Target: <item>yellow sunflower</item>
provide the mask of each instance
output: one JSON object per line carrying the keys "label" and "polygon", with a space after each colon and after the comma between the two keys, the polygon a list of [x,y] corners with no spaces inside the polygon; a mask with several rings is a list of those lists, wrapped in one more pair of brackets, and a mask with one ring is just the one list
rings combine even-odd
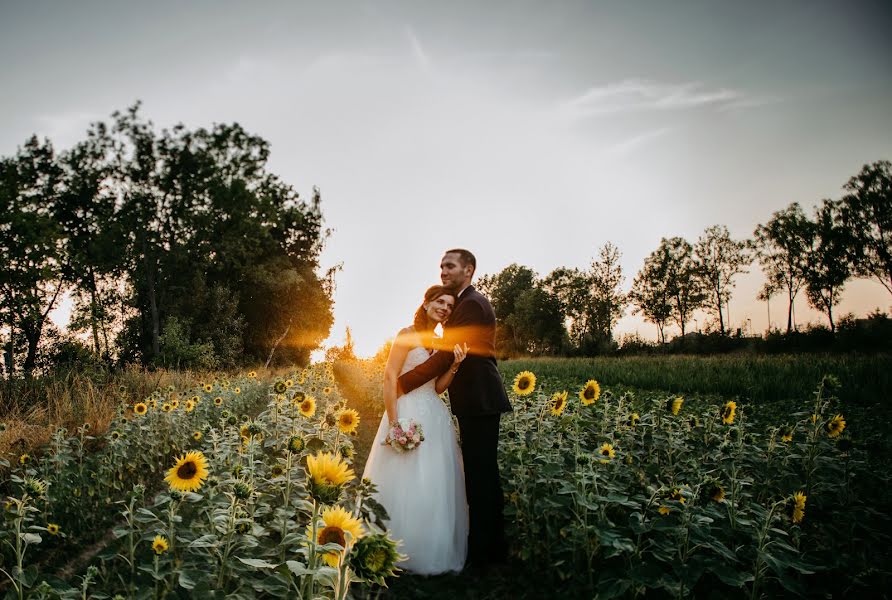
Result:
{"label": "yellow sunflower", "polygon": [[134,414],[139,415],[143,415],[147,413],[148,407],[145,403],[141,402],[134,405],[133,410]]}
{"label": "yellow sunflower", "polygon": [[313,416],[316,411],[316,400],[312,397],[306,397],[299,403],[299,411],[301,415],[308,418]]}
{"label": "yellow sunflower", "polygon": [[330,394],[332,390],[331,387],[327,386],[323,388],[323,394],[328,395]]}
{"label": "yellow sunflower", "polygon": [[173,409],[172,405],[166,402],[162,404],[161,410],[166,413],[170,413]]}
{"label": "yellow sunflower", "polygon": [[190,451],[177,459],[175,465],[169,469],[165,478],[171,489],[183,492],[194,492],[201,488],[202,484],[209,474],[207,461],[203,453],[199,451]]}
{"label": "yellow sunflower", "polygon": [[161,535],[156,535],[153,540],[152,544],[152,548],[156,555],[160,555],[166,552],[169,548],[169,544],[167,538]]}
{"label": "yellow sunflower", "polygon": [[788,443],[792,441],[793,437],[794,428],[788,425],[784,425],[780,430],[780,438],[782,442]]}
{"label": "yellow sunflower", "polygon": [[838,414],[825,424],[825,429],[829,437],[832,438],[836,438],[842,433],[846,426],[846,422],[842,415]]}
{"label": "yellow sunflower", "polygon": [[567,404],[568,392],[564,391],[552,395],[549,403],[551,414],[557,416],[562,414]]}
{"label": "yellow sunflower", "polygon": [[29,462],[31,458],[29,454],[26,453],[19,456],[19,462],[22,466]]}
{"label": "yellow sunflower", "polygon": [[579,393],[579,397],[582,404],[588,406],[595,402],[599,399],[601,392],[600,386],[597,381],[592,379],[587,382]]}
{"label": "yellow sunflower", "polygon": [[200,440],[204,437],[201,431],[195,430],[192,435],[193,440],[198,441],[202,441]]}
{"label": "yellow sunflower", "polygon": [[356,410],[345,408],[340,411],[337,416],[338,422],[337,426],[342,433],[349,434],[353,434],[357,429],[360,419],[359,414]]}
{"label": "yellow sunflower", "polygon": [[285,381],[285,385],[289,388],[293,387],[294,385],[294,381],[291,379],[289,379]]}
{"label": "yellow sunflower", "polygon": [[179,400],[177,399],[173,399],[170,403],[172,410],[176,410],[179,406]]}
{"label": "yellow sunflower", "polygon": [[531,371],[521,371],[515,378],[513,384],[513,391],[520,396],[525,396],[534,392],[536,384],[536,376]]}
{"label": "yellow sunflower", "polygon": [[250,371],[249,373],[248,371],[247,377],[252,378],[256,378],[257,374],[256,371]]}
{"label": "yellow sunflower", "polygon": [[610,462],[615,456],[615,451],[613,446],[609,443],[604,443],[599,449],[598,453],[602,457],[599,459],[602,464],[606,464]]}
{"label": "yellow sunflower", "polygon": [[195,401],[194,401],[190,399],[186,401],[184,407],[186,413],[191,412],[194,410],[195,406]]}
{"label": "yellow sunflower", "polygon": [[223,398],[218,396],[214,398],[214,405],[220,407],[218,406],[222,406],[223,402]]}
{"label": "yellow sunflower", "polygon": [[664,515],[664,516],[670,514],[671,510],[669,507],[665,506],[660,506],[658,509],[659,514]]}
{"label": "yellow sunflower", "polygon": [[[328,544],[338,544],[343,550],[331,550],[322,554],[322,558],[329,566],[337,568],[343,555],[344,550],[348,550],[360,538],[365,534],[361,521],[353,517],[350,512],[339,506],[335,506],[324,509],[321,516],[322,523],[317,525],[316,543],[319,547]],[[312,527],[307,526],[307,538],[312,538]],[[346,535],[349,531],[351,537],[348,542]]]}
{"label": "yellow sunflower", "polygon": [[628,420],[628,424],[632,427],[636,427],[639,424],[641,419],[639,414],[637,413],[633,413],[629,416]]}
{"label": "yellow sunflower", "polygon": [[348,463],[342,460],[340,455],[319,451],[316,455],[307,457],[307,469],[310,477],[311,483],[319,486],[337,488],[354,479],[355,475],[352,469],[350,469]]}
{"label": "yellow sunflower", "polygon": [[239,395],[241,391],[240,388],[241,387],[235,387],[234,390],[233,390],[236,395]]}
{"label": "yellow sunflower", "polygon": [[806,497],[802,491],[794,493],[791,499],[791,518],[793,523],[799,523],[803,521],[806,501]]}
{"label": "yellow sunflower", "polygon": [[671,399],[667,402],[667,409],[674,415],[678,415],[682,407],[684,402],[684,398],[679,396],[675,398]]}
{"label": "yellow sunflower", "polygon": [[205,392],[211,392],[213,388],[214,387],[210,384],[206,384],[203,389],[204,389]]}
{"label": "yellow sunflower", "polygon": [[46,528],[48,533],[53,536],[58,535],[60,531],[60,527],[58,524],[52,523],[48,523]]}
{"label": "yellow sunflower", "polygon": [[733,424],[735,417],[737,405],[735,401],[728,401],[724,406],[721,413],[721,416],[723,424]]}

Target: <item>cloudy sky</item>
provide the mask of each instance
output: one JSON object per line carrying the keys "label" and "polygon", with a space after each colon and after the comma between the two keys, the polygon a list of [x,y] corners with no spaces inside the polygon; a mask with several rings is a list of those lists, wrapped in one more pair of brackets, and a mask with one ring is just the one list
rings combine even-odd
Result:
{"label": "cloudy sky", "polygon": [[[327,225],[334,229],[323,256],[324,266],[340,263],[332,343],[339,343],[350,325],[360,354],[371,353],[410,319],[425,287],[436,282],[442,250],[461,245],[477,253],[480,273],[496,272],[514,261],[546,274],[557,266],[584,267],[608,239],[620,247],[628,284],[663,236],[682,235],[692,242],[711,224],[726,224],[734,236],[747,237],[774,212],[797,200],[809,209],[823,197],[839,197],[841,186],[867,162],[892,158],[892,14],[889,2],[818,1],[406,2],[16,2],[0,0],[0,82],[0,155],[12,154],[33,132],[50,138],[61,149],[79,139],[89,123],[142,99],[145,115],[162,128],[180,122],[192,127],[235,121],[272,142],[271,169],[307,196],[314,185],[321,188]],[[767,308],[754,297],[762,279],[758,267],[740,279],[731,304],[731,323],[765,330]],[[889,309],[890,297],[877,282],[850,282],[841,309],[862,314],[875,307]],[[655,337],[654,328],[628,315],[619,330]],[[799,322],[820,320],[801,300],[796,309]],[[778,322],[786,304],[780,297],[771,303],[771,320]]]}

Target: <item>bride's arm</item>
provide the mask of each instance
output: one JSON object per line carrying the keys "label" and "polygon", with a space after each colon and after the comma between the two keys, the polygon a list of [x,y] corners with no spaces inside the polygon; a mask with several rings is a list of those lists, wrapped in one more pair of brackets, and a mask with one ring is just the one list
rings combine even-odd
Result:
{"label": "bride's arm", "polygon": [[469,346],[465,343],[463,347],[456,343],[453,350],[454,360],[450,368],[444,373],[438,377],[435,383],[435,389],[437,394],[442,394],[450,385],[462,362],[466,357]]}
{"label": "bride's arm", "polygon": [[399,332],[391,347],[385,368],[383,387],[384,402],[388,420],[388,423],[392,423],[398,418],[397,403],[398,398],[397,385],[398,378],[410,346],[407,340],[413,331],[410,329],[404,329]]}

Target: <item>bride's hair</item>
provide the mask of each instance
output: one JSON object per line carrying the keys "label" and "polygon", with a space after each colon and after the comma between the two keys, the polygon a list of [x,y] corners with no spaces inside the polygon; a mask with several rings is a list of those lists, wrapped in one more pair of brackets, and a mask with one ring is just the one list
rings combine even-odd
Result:
{"label": "bride's hair", "polygon": [[440,285],[434,285],[427,289],[424,295],[424,300],[415,313],[413,324],[415,331],[427,339],[437,324],[430,320],[425,309],[424,304],[435,301],[442,296],[447,295],[454,296],[454,293],[449,289]]}

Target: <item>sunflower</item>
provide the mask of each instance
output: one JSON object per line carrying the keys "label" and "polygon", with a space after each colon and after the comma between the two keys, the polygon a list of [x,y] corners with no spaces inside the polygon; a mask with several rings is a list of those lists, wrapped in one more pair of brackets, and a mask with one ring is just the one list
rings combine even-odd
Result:
{"label": "sunflower", "polygon": [[299,411],[301,415],[308,418],[313,416],[316,411],[316,400],[312,397],[306,397],[298,404]]}
{"label": "sunflower", "polygon": [[724,406],[721,412],[721,416],[723,424],[733,424],[737,407],[736,402],[732,401],[728,401]]}
{"label": "sunflower", "polygon": [[348,558],[349,564],[353,572],[363,580],[376,583],[381,586],[385,585],[385,578],[393,576],[396,569],[396,562],[401,558],[396,548],[396,542],[392,540],[384,533],[362,536],[355,544]]}
{"label": "sunflower", "polygon": [[257,375],[256,371],[249,371],[247,375],[248,378],[256,378],[257,376]]}
{"label": "sunflower", "polygon": [[302,451],[305,446],[305,442],[303,438],[299,436],[293,436],[289,439],[287,447],[290,452],[294,453],[298,453]]}
{"label": "sunflower", "polygon": [[709,491],[709,495],[712,500],[718,503],[723,502],[725,497],[725,492],[721,485],[717,484],[713,484]]}
{"label": "sunflower", "polygon": [[48,523],[46,528],[48,533],[51,535],[55,536],[59,534],[60,530],[60,526],[58,524],[52,523]]}
{"label": "sunflower", "polygon": [[659,514],[664,515],[664,516],[670,514],[671,510],[669,507],[665,506],[660,506],[658,509]]}
{"label": "sunflower", "polygon": [[147,401],[148,406],[153,409],[157,407],[157,399],[153,398]]}
{"label": "sunflower", "polygon": [[606,464],[610,462],[615,456],[615,451],[613,445],[609,443],[605,443],[600,446],[598,453],[602,457],[599,459],[602,464]]}
{"label": "sunflower", "polygon": [[205,392],[211,392],[213,388],[214,387],[210,384],[206,384],[203,389],[204,389]]}
{"label": "sunflower", "polygon": [[700,427],[700,422],[699,418],[695,415],[689,419],[688,423],[690,428],[693,429]]}
{"label": "sunflower", "polygon": [[592,379],[586,382],[584,386],[579,393],[579,397],[582,404],[588,406],[595,402],[599,399],[601,392],[600,386],[597,381]]}
{"label": "sunflower", "polygon": [[113,431],[110,436],[112,440],[117,440],[121,438],[121,433],[118,431]]}
{"label": "sunflower", "polygon": [[275,393],[279,394],[283,394],[287,389],[288,387],[284,381],[278,380],[274,385],[274,389]]}
{"label": "sunflower", "polygon": [[29,462],[31,458],[29,454],[26,453],[19,456],[19,462],[22,466],[23,465],[27,464]]}
{"label": "sunflower", "polygon": [[167,538],[161,535],[156,535],[153,540],[152,545],[152,549],[156,555],[160,555],[166,552],[169,548],[169,544]]}
{"label": "sunflower", "polygon": [[565,408],[567,403],[568,391],[553,394],[549,402],[551,414],[557,416],[561,415]]}
{"label": "sunflower", "polygon": [[683,397],[678,397],[669,399],[666,406],[668,411],[670,411],[674,415],[678,415],[681,409],[684,402]]}
{"label": "sunflower", "polygon": [[304,392],[300,391],[295,391],[291,398],[292,402],[296,407],[304,400],[306,396]]}
{"label": "sunflower", "polygon": [[846,422],[842,415],[838,414],[825,424],[825,430],[830,438],[835,438],[839,436],[846,427]]}
{"label": "sunflower", "polygon": [[195,401],[190,399],[185,402],[184,408],[185,412],[192,412],[194,409],[196,404]]}
{"label": "sunflower", "polygon": [[331,387],[327,386],[322,389],[323,394],[328,395],[331,393],[332,389]]}
{"label": "sunflower", "polygon": [[636,427],[640,422],[640,415],[637,413],[633,413],[629,416],[628,421],[628,425],[632,427]]}
{"label": "sunflower", "polygon": [[46,493],[49,485],[43,480],[39,478],[26,476],[23,482],[23,487],[28,494],[36,498],[42,498]]}
{"label": "sunflower", "polygon": [[208,476],[209,472],[206,458],[202,452],[198,451],[190,451],[177,459],[175,465],[169,469],[165,478],[172,490],[183,492],[195,492],[202,486],[203,482]]}
{"label": "sunflower", "polygon": [[342,433],[349,434],[353,434],[357,429],[360,419],[359,414],[356,410],[345,408],[340,411],[337,415],[338,423],[338,428]]}
{"label": "sunflower", "polygon": [[682,492],[682,489],[678,488],[675,488],[670,495],[670,499],[678,502],[682,504],[686,503],[686,499]]}
{"label": "sunflower", "polygon": [[803,521],[806,501],[806,497],[802,491],[794,493],[790,500],[789,506],[790,508],[790,516],[793,523],[799,523]]}
{"label": "sunflower", "polygon": [[782,442],[788,443],[792,441],[793,437],[794,428],[788,425],[784,425],[780,430],[780,438]]}
{"label": "sunflower", "polygon": [[195,430],[192,435],[193,440],[198,441],[202,441],[200,440],[204,437],[201,431]]}
{"label": "sunflower", "polygon": [[287,388],[290,388],[294,386],[294,381],[291,379],[289,379],[285,381],[285,386],[286,384]]}
{"label": "sunflower", "polygon": [[168,413],[172,411],[173,410],[173,406],[169,403],[165,402],[166,403],[163,403],[161,408],[162,412]]}
{"label": "sunflower", "polygon": [[[317,529],[315,542],[319,546],[335,543],[347,551],[359,539],[365,534],[360,520],[353,517],[350,512],[339,506],[335,506],[324,509],[321,516],[323,526]],[[323,560],[331,567],[337,568],[340,562],[343,551],[329,550],[322,555]],[[312,538],[312,524],[307,527],[307,537]],[[349,531],[351,537],[348,542],[346,535]]]}
{"label": "sunflower", "polygon": [[133,410],[134,414],[139,415],[143,415],[147,413],[148,407],[145,403],[141,402],[134,405]]}
{"label": "sunflower", "polygon": [[218,396],[214,398],[214,405],[218,407],[223,405],[223,398]]}
{"label": "sunflower", "polygon": [[170,403],[172,410],[176,410],[179,406],[179,400],[177,399],[173,399]]}
{"label": "sunflower", "polygon": [[536,376],[531,371],[523,371],[518,373],[513,382],[513,391],[520,396],[525,396],[534,392],[536,384]]}
{"label": "sunflower", "polygon": [[235,387],[234,390],[233,390],[236,395],[239,395],[241,391],[240,388],[241,387]]}
{"label": "sunflower", "polygon": [[346,462],[342,461],[340,455],[320,451],[316,455],[307,457],[307,468],[309,476],[309,483],[310,493],[316,500],[326,504],[334,503],[339,496],[343,485],[355,478],[355,474]]}
{"label": "sunflower", "polygon": [[282,476],[285,471],[284,467],[280,464],[276,464],[272,466],[270,473],[273,478]]}

